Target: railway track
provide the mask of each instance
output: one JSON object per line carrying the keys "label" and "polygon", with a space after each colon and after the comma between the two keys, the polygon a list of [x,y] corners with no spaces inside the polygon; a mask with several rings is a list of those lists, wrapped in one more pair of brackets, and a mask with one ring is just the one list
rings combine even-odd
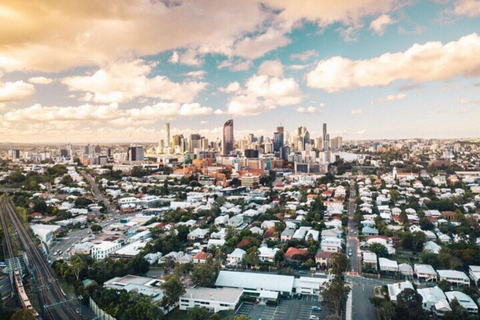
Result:
{"label": "railway track", "polygon": [[40,252],[35,242],[20,220],[8,198],[4,198],[2,202],[3,211],[5,216],[2,219],[2,225],[7,224],[6,219],[8,218],[12,223],[12,225],[16,231],[21,245],[25,251],[29,260],[33,267],[33,275],[35,288],[38,293],[38,297],[43,309],[43,318],[48,319],[57,320],[61,319],[70,320],[79,320],[83,319],[75,310],[65,296],[58,283],[58,280]]}

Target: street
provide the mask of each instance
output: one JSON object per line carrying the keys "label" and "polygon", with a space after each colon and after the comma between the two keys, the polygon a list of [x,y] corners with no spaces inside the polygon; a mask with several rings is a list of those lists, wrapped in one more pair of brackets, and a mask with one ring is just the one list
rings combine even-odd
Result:
{"label": "street", "polygon": [[[346,248],[350,261],[351,270],[352,274],[360,274],[361,270],[360,265],[361,258],[359,256],[359,252],[358,247],[359,243],[358,238],[357,226],[353,218],[355,211],[355,205],[356,191],[353,179],[350,183],[350,195],[348,209],[348,227]],[[351,255],[349,254],[351,250]]]}

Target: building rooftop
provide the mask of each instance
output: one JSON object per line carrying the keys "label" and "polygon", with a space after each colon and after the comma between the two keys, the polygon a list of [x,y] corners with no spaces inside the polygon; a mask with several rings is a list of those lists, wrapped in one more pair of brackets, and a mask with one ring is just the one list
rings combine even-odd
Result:
{"label": "building rooftop", "polygon": [[180,297],[184,298],[188,298],[198,300],[212,300],[230,303],[235,303],[240,297],[243,293],[243,289],[233,288],[215,288],[197,287],[195,288],[186,288],[186,292]]}

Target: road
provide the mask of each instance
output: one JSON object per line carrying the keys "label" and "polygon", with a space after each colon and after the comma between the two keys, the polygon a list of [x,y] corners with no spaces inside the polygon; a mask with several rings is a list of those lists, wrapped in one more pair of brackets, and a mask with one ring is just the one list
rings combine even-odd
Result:
{"label": "road", "polygon": [[[52,261],[63,258],[64,259],[70,255],[66,251],[74,245],[74,244],[79,242],[83,239],[89,235],[90,228],[85,228],[83,229],[75,229],[71,231],[64,237],[60,238],[56,238],[55,241],[56,241],[49,251],[49,259]],[[55,255],[57,251],[63,252],[59,255]]]}
{"label": "road", "polygon": [[80,171],[81,174],[88,182],[91,185],[92,191],[97,201],[102,202],[106,207],[111,215],[115,215],[115,210],[111,205],[111,204],[109,200],[103,193],[100,189],[94,178],[91,175],[84,171]]}
{"label": "road", "polygon": [[[347,242],[346,246],[350,261],[351,270],[351,274],[360,274],[361,270],[360,263],[361,259],[360,254],[358,247],[359,243],[358,237],[357,226],[353,218],[355,211],[355,205],[356,192],[355,185],[353,180],[351,180],[350,185],[350,195],[348,207],[348,215],[349,219],[348,223]],[[350,256],[350,252],[352,253]]]}
{"label": "road", "polygon": [[78,320],[83,319],[76,312],[73,303],[66,298],[61,289],[57,278],[46,262],[44,256],[38,248],[32,237],[20,220],[14,208],[6,196],[2,202],[2,208],[4,213],[9,219],[16,231],[20,243],[25,252],[33,274],[31,274],[34,290],[37,294],[43,312],[38,312],[46,319],[69,319]]}
{"label": "road", "polygon": [[386,279],[372,279],[366,278],[359,276],[347,276],[346,280],[352,284],[352,320],[363,320],[376,319],[376,310],[373,304],[371,304],[369,298],[374,296],[374,286],[381,286],[397,282],[392,279],[384,280]]}
{"label": "road", "polygon": [[[349,219],[347,237],[347,252],[349,255],[351,270],[347,279],[352,285],[352,311],[351,315],[353,320],[361,320],[376,319],[376,309],[370,302],[369,298],[374,296],[373,288],[383,282],[380,280],[377,281],[364,278],[359,276],[361,273],[361,254],[359,249],[358,228],[353,218],[355,213],[355,206],[356,192],[354,180],[351,180],[350,185],[350,195],[348,207],[348,215]],[[349,252],[353,253],[350,256]]]}

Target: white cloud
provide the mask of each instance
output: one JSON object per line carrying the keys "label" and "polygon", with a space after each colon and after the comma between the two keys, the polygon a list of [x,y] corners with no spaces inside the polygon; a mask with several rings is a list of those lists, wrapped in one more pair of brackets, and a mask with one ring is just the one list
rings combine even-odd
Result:
{"label": "white cloud", "polygon": [[453,10],[456,15],[464,16],[471,17],[469,18],[480,16],[480,1],[476,0],[457,0],[454,5],[454,9]]}
{"label": "white cloud", "polygon": [[202,70],[197,70],[195,71],[191,71],[187,73],[186,72],[186,76],[191,77],[189,78],[199,79],[203,79],[205,77],[206,73],[206,71]]}
{"label": "white cloud", "polygon": [[385,97],[380,97],[370,101],[371,104],[375,103],[381,103],[398,100],[403,100],[406,96],[406,94],[402,94],[396,94],[388,95]]}
{"label": "white cloud", "polygon": [[256,97],[260,97],[272,101],[272,103],[282,106],[287,105],[297,104],[302,101],[303,95],[296,81],[292,78],[284,78],[270,77],[262,75],[254,75],[246,82],[246,92]]}
{"label": "white cloud", "polygon": [[297,60],[304,62],[308,60],[313,57],[317,57],[318,55],[318,53],[314,50],[308,50],[300,53],[292,54],[290,55],[290,59]]}
{"label": "white cloud", "polygon": [[459,111],[459,113],[464,114],[469,113],[469,109],[465,108],[461,108]]}
{"label": "white cloud", "polygon": [[307,74],[307,82],[310,87],[319,88],[329,92],[333,92],[360,87],[377,86],[387,86],[398,80],[411,80],[417,82],[444,80],[459,76],[471,77],[480,75],[480,36],[474,33],[446,44],[439,42],[428,42],[422,45],[416,43],[405,52],[393,53],[385,53],[379,57],[362,60],[353,60],[338,56],[319,61],[315,69]]}
{"label": "white cloud", "polygon": [[273,50],[287,45],[291,42],[290,39],[285,36],[285,30],[279,30],[274,28],[270,28],[264,33],[260,35],[253,37],[247,37],[243,39],[236,43],[232,51],[233,55],[239,56],[251,59],[255,59],[263,56],[268,52]]}
{"label": "white cloud", "polygon": [[168,61],[173,64],[181,64],[191,66],[200,66],[204,63],[203,62],[199,57],[197,51],[192,49],[188,49],[183,52],[180,53],[176,51],[174,51]]}
{"label": "white cloud", "polygon": [[135,60],[126,62],[122,61],[107,65],[90,76],[76,76],[64,78],[61,82],[69,87],[69,91],[74,91],[85,92],[83,99],[87,101],[93,101],[102,103],[117,102],[126,102],[131,101],[137,98],[156,98],[164,100],[182,103],[187,103],[192,102],[199,92],[205,89],[207,83],[192,81],[177,83],[164,76],[157,76],[150,78],[146,76],[153,70],[153,65],[149,64],[142,60]]}
{"label": "white cloud", "polygon": [[286,68],[290,70],[299,71],[297,70],[302,70],[308,67],[307,65],[301,65],[295,64],[297,65],[288,65]]}
{"label": "white cloud", "polygon": [[234,72],[243,71],[247,70],[251,68],[253,64],[251,60],[245,60],[239,59],[229,60],[227,59],[221,63],[216,67],[219,69],[227,68],[231,71]]}
{"label": "white cloud", "polygon": [[395,22],[390,16],[386,14],[382,14],[382,15],[375,19],[371,21],[370,25],[370,29],[374,31],[376,33],[380,35],[383,35],[387,27]]}
{"label": "white cloud", "polygon": [[263,61],[259,67],[257,74],[261,75],[276,77],[283,77],[284,73],[284,71],[282,63],[278,60],[265,60],[267,61]]}
{"label": "white cloud", "polygon": [[119,110],[117,104],[114,103],[109,105],[94,105],[86,104],[76,107],[59,107],[55,106],[51,107],[45,107],[39,104],[34,105],[26,108],[13,110],[6,113],[3,117],[4,121],[17,122],[39,122],[62,121],[76,121],[99,120],[104,120],[116,118],[118,115]]}
{"label": "white cloud", "polygon": [[297,112],[307,114],[321,113],[322,112],[321,108],[317,108],[312,106],[310,106],[306,108],[304,107],[299,107],[297,108]]}
{"label": "white cloud", "polygon": [[125,111],[125,116],[132,120],[164,119],[171,119],[176,118],[180,116],[193,116],[208,115],[213,113],[212,108],[207,107],[203,107],[197,103],[188,104],[168,103],[159,103],[151,106],[147,106],[140,108],[129,109]]}
{"label": "white cloud", "polygon": [[28,79],[28,82],[35,84],[49,84],[53,82],[53,79],[41,76],[39,77],[32,77]]}
{"label": "white cloud", "polygon": [[361,109],[352,109],[350,112],[351,114],[356,115],[363,114],[363,110]]}
{"label": "white cloud", "polygon": [[0,103],[11,102],[15,102],[26,99],[30,97],[35,93],[35,89],[33,85],[22,81],[16,81],[14,82],[6,82],[4,83],[0,82]]}
{"label": "white cloud", "polygon": [[238,91],[240,88],[240,84],[236,81],[228,84],[227,87],[223,88],[220,88],[220,91],[228,93],[230,93]]}
{"label": "white cloud", "polygon": [[228,105],[228,113],[235,115],[255,115],[273,109],[278,106],[292,105],[302,103],[303,95],[296,81],[292,78],[283,78],[283,67],[279,61],[267,61],[259,67],[258,73],[249,78],[245,84],[245,88],[236,90],[237,95],[232,97]]}

